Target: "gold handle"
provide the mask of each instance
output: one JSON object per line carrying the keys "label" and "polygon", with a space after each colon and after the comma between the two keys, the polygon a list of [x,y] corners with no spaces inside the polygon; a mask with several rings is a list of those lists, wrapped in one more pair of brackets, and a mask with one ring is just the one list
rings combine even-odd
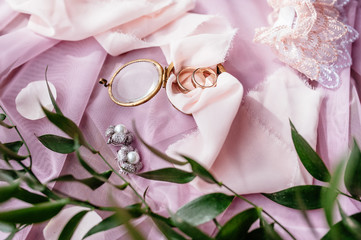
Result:
{"label": "gold handle", "polygon": [[108,87],[109,85],[107,82],[107,80],[103,78],[100,78],[99,83],[103,85],[105,86],[103,87]]}

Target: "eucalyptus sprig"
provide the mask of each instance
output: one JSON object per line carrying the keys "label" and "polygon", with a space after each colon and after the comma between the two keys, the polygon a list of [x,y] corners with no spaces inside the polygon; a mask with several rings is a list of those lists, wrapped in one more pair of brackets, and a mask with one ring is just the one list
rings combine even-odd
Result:
{"label": "eucalyptus sprig", "polygon": [[[180,161],[172,158],[162,153],[157,149],[149,145],[140,135],[133,121],[133,127],[137,136],[144,145],[157,156],[170,163],[177,165],[184,165],[189,164],[191,167],[191,172],[184,171],[176,168],[166,168],[138,174],[141,177],[153,180],[170,182],[183,184],[191,181],[196,177],[200,177],[203,181],[223,187],[230,191],[233,195],[230,196],[222,193],[216,193],[205,195],[187,204],[175,213],[173,216],[183,220],[188,224],[196,226],[200,224],[214,219],[230,205],[234,197],[239,198],[249,204],[253,207],[252,215],[245,213],[247,210],[238,214],[225,225],[220,227],[216,224],[219,229],[216,239],[247,239],[247,233],[250,227],[258,219],[264,224],[260,224],[259,230],[265,238],[276,239],[282,239],[273,228],[269,226],[262,213],[269,217],[287,233],[292,239],[296,239],[288,230],[269,213],[249,200],[237,193],[225,184],[217,180],[207,169],[191,158],[186,156],[182,156],[185,161]],[[241,218],[237,215],[246,216],[255,220],[249,225],[244,223],[245,220],[235,220]],[[215,200],[212,202],[202,201],[209,198]],[[184,208],[189,210],[184,214]],[[228,230],[234,228],[234,232]],[[206,219],[203,221],[197,220],[199,219]],[[193,237],[197,236],[189,236]]]}
{"label": "eucalyptus sprig", "polygon": [[[32,156],[29,150],[27,156],[22,156],[18,155],[18,151],[25,142],[19,131],[17,131],[22,141],[13,142],[1,144],[0,152],[2,160],[4,160],[8,167],[7,169],[0,169],[0,181],[7,182],[8,184],[0,187],[0,202],[5,202],[15,198],[32,205],[29,207],[21,208],[8,211],[0,211],[0,230],[10,233],[7,239],[11,239],[19,231],[32,224],[49,220],[59,213],[66,205],[76,205],[89,208],[89,211],[96,209],[104,211],[115,211],[121,209],[118,207],[104,207],[95,205],[87,201],[80,200],[58,191],[55,189],[51,189],[46,185],[49,183],[42,183],[35,175],[30,166],[26,166],[22,161]],[[84,179],[77,179],[71,175],[67,175],[59,177],[50,181],[74,181],[79,182],[95,190],[106,182],[108,182],[111,172],[97,173],[93,171],[92,177]],[[6,120],[11,121],[12,128],[17,129],[4,109],[0,106],[3,111],[2,116],[2,121]],[[74,216],[71,221],[75,224],[79,222],[85,214]],[[23,168],[19,170],[13,167],[12,161],[16,162]],[[61,236],[70,235],[65,233],[70,229],[68,224],[62,232]],[[25,186],[32,189],[31,192],[26,190]],[[91,168],[88,164],[86,168],[90,171]],[[132,212],[135,212],[135,208],[132,208]],[[87,164],[84,160],[83,165]],[[140,205],[137,210],[140,211]]]}
{"label": "eucalyptus sprig", "polygon": [[[238,239],[248,233],[250,227],[255,221],[260,220],[260,230],[251,234],[262,234],[266,236],[272,236],[277,239],[278,234],[274,230],[272,224],[268,224],[262,215],[263,210],[255,205],[250,209],[236,215],[222,226],[217,222],[216,217],[228,208],[235,196],[250,202],[240,195],[229,195],[222,193],[215,193],[204,195],[186,204],[175,212],[169,212],[169,216],[162,216],[152,211],[142,195],[117,171],[111,165],[100,152],[96,150],[88,143],[79,127],[71,120],[64,115],[54,99],[48,86],[50,96],[56,112],[51,112],[45,108],[42,108],[48,120],[70,137],[68,138],[51,134],[38,136],[39,141],[46,147],[55,152],[66,154],[71,154],[75,153],[80,164],[92,177],[81,179],[71,175],[64,175],[53,179],[46,183],[42,183],[33,172],[31,168],[24,165],[22,161],[32,155],[29,150],[29,156],[16,155],[22,144],[7,143],[0,150],[10,169],[1,169],[2,178],[7,180],[9,184],[0,188],[2,202],[8,201],[12,198],[17,198],[33,205],[29,207],[17,209],[0,213],[0,222],[7,230],[11,229],[10,238],[21,229],[32,224],[49,220],[58,214],[65,206],[72,205],[82,206],[89,209],[75,214],[63,228],[59,237],[61,239],[70,239],[76,227],[85,215],[92,210],[113,212],[114,213],[92,228],[84,237],[90,236],[98,232],[107,230],[121,225],[125,225],[135,240],[141,238],[141,234],[133,228],[129,220],[143,216],[151,218],[160,231],[169,239],[185,239],[189,237],[196,239],[233,239]],[[84,201],[57,190],[49,188],[48,184],[55,181],[78,182],[94,190],[104,184],[110,184],[121,190],[129,186],[141,202],[122,208],[118,207],[98,206],[88,201]],[[148,145],[150,149],[171,163],[183,165],[190,164],[192,172],[187,172],[174,168],[152,172],[143,173],[143,178],[148,174],[153,177],[157,175],[162,178],[166,172],[169,176],[161,180],[179,183],[186,183],[192,180],[197,176],[207,182],[227,187],[215,179],[212,174],[194,160],[184,156],[185,161],[181,162],[167,156]],[[79,150],[82,146],[97,155],[107,164],[110,170],[102,173],[97,172],[81,155]],[[216,236],[212,237],[200,230],[199,225],[213,220],[219,230]],[[110,173],[115,173],[122,181],[122,185],[117,185],[109,181]],[[12,167],[10,160],[16,161],[23,169],[19,171]],[[26,185],[34,190],[30,192],[21,186]],[[4,110],[2,122],[8,117]],[[17,128],[13,123],[11,128]],[[168,174],[173,174],[172,179]]]}
{"label": "eucalyptus sprig", "polygon": [[[4,160],[6,168],[0,169],[0,181],[5,182],[0,188],[0,203],[8,202],[15,198],[28,203],[31,206],[5,211],[0,211],[0,231],[9,232],[8,239],[12,239],[16,233],[33,224],[50,220],[60,212],[64,207],[74,205],[86,207],[84,211],[74,214],[61,231],[58,239],[71,239],[77,227],[89,211],[106,211],[111,214],[87,232],[84,238],[100,232],[124,225],[133,239],[144,239],[141,233],[131,224],[132,220],[141,217],[146,217],[152,220],[159,230],[168,239],[214,239],[218,240],[239,239],[282,239],[273,226],[278,225],[289,238],[296,239],[292,233],[269,213],[215,178],[210,172],[195,160],[186,156],[181,156],[182,161],[168,156],[144,141],[134,125],[135,132],[139,138],[148,149],[163,160],[175,165],[189,165],[191,170],[187,171],[172,167],[139,173],[138,176],[155,181],[164,181],[173,184],[186,184],[192,181],[197,177],[208,183],[217,185],[228,190],[231,194],[217,192],[203,195],[189,202],[174,212],[170,211],[168,216],[162,216],[153,211],[146,200],[147,188],[142,194],[114,168],[102,154],[88,143],[79,127],[62,113],[47,84],[50,97],[54,106],[55,112],[42,108],[48,120],[65,133],[70,138],[49,134],[36,137],[44,146],[54,152],[65,154],[75,154],[80,165],[91,177],[81,178],[71,175],[65,175],[59,176],[45,183],[41,182],[32,170],[33,159],[29,148],[20,132],[5,110],[1,105],[0,126],[11,131],[15,129],[20,139],[14,142],[0,143],[0,159]],[[297,131],[294,125],[290,122],[292,139],[297,153],[306,170],[315,178],[325,183],[325,185],[312,185],[296,186],[274,193],[262,194],[269,199],[286,207],[300,210],[310,228],[313,228],[307,212],[310,210],[323,208],[330,230],[322,239],[361,239],[361,213],[349,216],[344,212],[338,200],[339,194],[360,202],[361,192],[361,153],[356,141],[346,165],[342,163],[337,167],[335,172],[331,174],[319,156]],[[61,191],[48,187],[49,183],[57,181],[68,182],[77,182],[95,190],[106,183],[121,191],[129,187],[139,200],[126,207],[112,206],[99,206],[88,201],[81,200]],[[235,214],[222,225],[218,222],[217,217],[229,208],[235,197],[249,204],[250,208]],[[108,166],[109,170],[104,172],[97,172],[80,153],[80,148],[84,148],[96,155]],[[214,222],[216,230],[213,235],[203,232],[199,226],[208,222]],[[335,206],[337,206],[342,219],[335,224],[333,218]],[[121,180],[120,185],[109,180],[113,173]],[[339,188],[344,172],[344,183],[348,192],[343,192]],[[28,154],[24,156],[17,154],[24,145]],[[22,168],[14,168],[13,161]],[[29,159],[29,166],[25,164],[25,159]]]}
{"label": "eucalyptus sprig", "polygon": [[[306,210],[318,209],[323,208],[326,219],[330,227],[330,231],[321,239],[360,239],[361,225],[361,219],[358,213],[348,217],[343,211],[338,201],[338,195],[342,195],[356,201],[361,202],[361,152],[355,140],[354,145],[349,158],[347,162],[343,160],[341,161],[332,175],[331,175],[320,156],[316,153],[303,137],[299,134],[292,122],[290,121],[292,139],[296,150],[303,165],[312,176],[320,181],[329,184],[325,186],[315,185],[307,185],[294,187],[282,190],[282,191],[270,194],[262,194],[270,199],[284,206],[304,211],[304,215],[307,222],[309,222],[307,215]],[[339,207],[339,211],[343,219],[337,223],[333,222],[334,211],[336,203]],[[342,174],[344,177],[344,183],[349,194],[344,192],[339,189]],[[346,163],[346,169],[343,168]]]}
{"label": "eucalyptus sprig", "polygon": [[[30,203],[33,206],[2,212],[0,212],[0,230],[10,232],[8,239],[10,239],[19,231],[32,224],[48,220],[58,214],[62,208],[68,205],[76,205],[88,208],[90,210],[75,215],[64,228],[60,235],[60,239],[70,239],[74,231],[74,227],[78,224],[88,211],[95,210],[108,211],[114,212],[116,217],[112,222],[118,226],[126,221],[119,222],[118,220],[124,213],[137,218],[147,211],[148,206],[140,194],[136,191],[132,185],[128,182],[106,161],[102,155],[87,143],[81,131],[73,121],[65,117],[56,103],[46,80],[50,97],[56,111],[54,114],[45,108],[43,110],[48,120],[59,128],[70,137],[70,139],[59,136],[49,134],[38,137],[39,141],[51,150],[56,152],[68,154],[75,152],[82,167],[93,176],[83,179],[79,179],[71,175],[64,175],[51,180],[47,183],[42,183],[37,177],[32,170],[32,157],[27,144],[20,132],[2,106],[0,106],[3,113],[0,114],[1,126],[5,127],[10,130],[15,129],[18,134],[21,141],[0,144],[0,158],[4,160],[8,167],[7,169],[0,169],[0,181],[8,182],[8,184],[0,187],[0,202],[5,202],[14,198]],[[127,187],[132,188],[137,196],[142,200],[145,207],[144,211],[141,204],[136,204],[123,209],[117,206],[112,207],[102,206],[98,206],[89,202],[78,199],[55,189],[50,189],[47,184],[54,181],[79,182],[94,190],[101,186],[105,183],[113,185],[116,189],[123,190]],[[81,157],[79,149],[82,145],[93,153],[97,154],[107,163],[111,170],[103,173],[97,172]],[[124,181],[121,185],[117,185],[110,182],[109,178],[113,171]],[[18,151],[25,144],[28,154],[27,156],[18,155]],[[22,169],[15,169],[11,162],[15,160]],[[23,161],[28,158],[30,159],[30,165],[26,166]],[[107,225],[97,229],[102,231],[112,226]],[[32,193],[26,190],[23,185],[33,189]],[[126,223],[127,227],[131,228],[130,224]]]}

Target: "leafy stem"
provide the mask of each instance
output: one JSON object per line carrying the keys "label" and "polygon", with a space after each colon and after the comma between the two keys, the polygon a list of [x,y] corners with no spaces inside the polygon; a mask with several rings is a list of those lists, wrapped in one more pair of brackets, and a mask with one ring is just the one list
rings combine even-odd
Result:
{"label": "leafy stem", "polygon": [[32,169],[32,156],[29,148],[25,140],[20,132],[17,127],[12,120],[3,107],[0,104],[0,107],[3,112],[7,117],[9,121],[14,128],[24,144],[25,147],[28,153],[29,161],[29,167],[27,168]]}
{"label": "leafy stem", "polygon": [[16,131],[18,135],[21,139],[23,143],[26,148],[30,162],[29,167],[28,167],[21,161],[17,161],[18,164],[30,175],[32,179],[36,181],[36,184],[42,185],[45,188],[40,192],[42,192],[47,196],[50,198],[57,200],[61,199],[61,198],[58,194],[65,196],[70,198],[72,203],[76,205],[87,207],[93,209],[95,209],[107,211],[112,211],[114,208],[103,207],[97,206],[89,202],[80,200],[70,196],[62,192],[55,190],[57,189],[50,190],[49,187],[41,183],[41,182],[32,170],[32,156],[29,148],[28,145],[17,127],[11,119],[3,107],[0,104],[0,107],[3,112],[7,117],[9,121],[13,127]]}
{"label": "leafy stem", "polygon": [[25,166],[25,164],[24,164],[20,161],[16,162],[28,173],[30,174],[32,178],[37,181],[37,183],[41,184],[40,180],[39,180],[30,168],[30,167]]}
{"label": "leafy stem", "polygon": [[216,218],[214,218],[213,221],[216,226],[218,230],[222,228],[222,227],[219,222],[218,222]]}
{"label": "leafy stem", "polygon": [[[269,213],[266,210],[262,209],[261,209],[263,213],[273,220],[276,224],[280,226],[292,239],[296,240],[296,239],[286,228]],[[223,183],[219,184],[224,187],[231,192],[237,197],[251,205],[256,208],[260,208],[258,206],[244,197],[240,195]]]}
{"label": "leafy stem", "polygon": [[271,215],[266,211],[267,210],[262,209],[262,212],[268,216],[270,218],[284,230],[292,239],[296,240],[296,239],[286,228]]}
{"label": "leafy stem", "polygon": [[359,197],[350,195],[343,192],[339,190],[337,190],[339,194],[355,200],[361,202],[361,199]]}
{"label": "leafy stem", "polygon": [[101,158],[114,173],[125,183],[132,189],[135,194],[142,202],[149,211],[150,208],[148,204],[147,204],[145,200],[138,192],[133,186],[133,185],[124,178],[118,171],[114,169],[111,165],[98,150],[97,153]]}
{"label": "leafy stem", "polygon": [[50,198],[57,200],[61,199],[61,197],[56,194],[51,190],[50,191],[49,187],[41,183],[41,182],[36,176],[30,168],[25,166],[21,161],[18,161],[19,165],[35,180],[37,184],[41,185],[45,188],[41,191],[43,193]]}
{"label": "leafy stem", "polygon": [[231,192],[237,197],[246,202],[254,207],[258,207],[258,206],[244,197],[240,195],[233,190],[223,183],[221,183],[221,186],[225,187],[225,188]]}

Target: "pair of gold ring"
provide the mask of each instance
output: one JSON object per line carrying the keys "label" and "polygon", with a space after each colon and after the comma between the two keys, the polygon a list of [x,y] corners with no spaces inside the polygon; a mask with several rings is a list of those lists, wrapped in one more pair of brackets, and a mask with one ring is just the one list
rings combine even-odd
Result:
{"label": "pair of gold ring", "polygon": [[[209,68],[198,68],[188,67],[183,69],[177,74],[176,79],[177,83],[179,87],[182,92],[188,92],[196,88],[208,88],[216,86],[217,82],[217,75],[213,69]],[[191,81],[188,80],[191,79]]]}

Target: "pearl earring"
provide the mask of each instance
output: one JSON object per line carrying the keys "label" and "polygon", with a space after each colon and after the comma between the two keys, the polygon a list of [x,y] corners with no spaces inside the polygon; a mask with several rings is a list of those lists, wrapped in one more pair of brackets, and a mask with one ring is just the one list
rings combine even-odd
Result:
{"label": "pearl earring", "polygon": [[135,148],[130,145],[133,141],[134,137],[132,133],[122,124],[119,124],[114,126],[112,125],[108,127],[105,133],[106,137],[108,137],[107,143],[116,146],[120,146],[120,148],[117,152],[117,156],[115,160],[116,160],[120,169],[120,173],[126,174],[131,173],[137,173],[142,169],[143,165],[141,161],[140,156],[138,152]]}
{"label": "pearl earring", "polygon": [[124,145],[128,145],[132,143],[133,139],[134,138],[132,133],[128,131],[126,127],[124,125],[120,124],[119,124],[115,126],[112,125],[108,127],[105,134],[108,138],[108,139],[107,143],[116,146]]}

